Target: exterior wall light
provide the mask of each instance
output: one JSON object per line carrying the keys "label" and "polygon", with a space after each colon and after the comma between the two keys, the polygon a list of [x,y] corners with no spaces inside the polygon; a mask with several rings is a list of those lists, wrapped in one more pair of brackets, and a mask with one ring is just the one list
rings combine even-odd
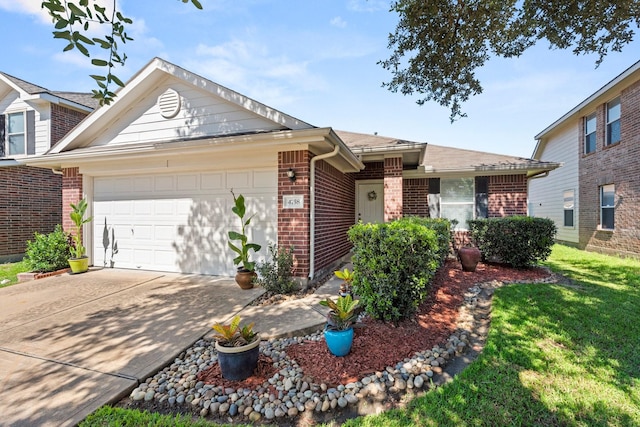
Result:
{"label": "exterior wall light", "polygon": [[295,182],[296,180],[296,175],[295,171],[291,168],[289,168],[288,172],[287,170],[287,175],[289,179],[291,182]]}

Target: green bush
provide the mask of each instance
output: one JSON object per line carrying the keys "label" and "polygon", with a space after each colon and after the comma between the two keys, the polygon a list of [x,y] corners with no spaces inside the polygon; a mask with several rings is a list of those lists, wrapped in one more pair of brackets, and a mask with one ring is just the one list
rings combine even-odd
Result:
{"label": "green bush", "polygon": [[268,248],[271,260],[258,264],[257,269],[260,275],[257,283],[271,293],[278,294],[287,294],[291,293],[297,289],[297,285],[292,276],[294,262],[293,255],[293,248],[282,249],[278,249],[276,244],[270,244]]}
{"label": "green bush", "polygon": [[394,322],[413,316],[418,306],[428,294],[430,282],[440,264],[441,250],[438,246],[437,233],[412,219],[403,219],[397,221],[381,224],[368,224],[358,223],[350,228],[348,235],[354,246],[352,261],[354,266],[354,276],[353,289],[360,299],[367,313],[374,318]]}
{"label": "green bush", "polygon": [[25,260],[31,271],[48,272],[60,270],[68,267],[68,259],[71,258],[71,247],[69,243],[70,235],[62,230],[61,225],[56,225],[54,231],[48,234],[42,234],[35,232],[33,241],[28,241],[25,257]]}
{"label": "green bush", "polygon": [[472,220],[468,221],[472,238],[476,243],[485,259],[497,258],[503,262],[515,268],[528,268],[546,259],[550,255],[557,229],[553,221],[547,218],[539,218],[520,216]]}
{"label": "green bush", "polygon": [[443,264],[449,254],[452,236],[451,233],[451,223],[448,219],[438,218],[408,217],[405,219],[434,230],[436,233],[436,238],[438,242],[438,249],[440,256],[440,263]]}

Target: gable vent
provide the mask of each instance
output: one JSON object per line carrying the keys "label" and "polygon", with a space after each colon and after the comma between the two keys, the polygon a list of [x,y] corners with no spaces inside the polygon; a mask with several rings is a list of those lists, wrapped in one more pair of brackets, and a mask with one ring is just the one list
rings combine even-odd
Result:
{"label": "gable vent", "polygon": [[181,102],[180,95],[174,89],[168,88],[164,93],[159,96],[157,101],[162,117],[169,119],[175,117],[180,110],[181,106]]}

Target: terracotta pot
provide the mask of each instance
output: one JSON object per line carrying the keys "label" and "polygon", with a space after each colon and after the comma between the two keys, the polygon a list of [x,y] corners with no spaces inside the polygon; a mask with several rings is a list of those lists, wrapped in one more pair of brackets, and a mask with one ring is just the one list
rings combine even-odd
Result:
{"label": "terracotta pot", "polygon": [[82,273],[88,271],[88,257],[84,256],[86,257],[78,258],[72,258],[68,260],[71,269],[71,273],[74,274]]}
{"label": "terracotta pot", "polygon": [[257,276],[255,272],[244,270],[239,269],[235,277],[237,283],[241,289],[250,289],[254,287],[253,282]]}
{"label": "terracotta pot", "polygon": [[481,259],[481,253],[479,249],[475,247],[463,247],[458,250],[458,256],[462,265],[463,271],[474,272],[478,263]]}
{"label": "terracotta pot", "polygon": [[246,345],[238,347],[225,347],[220,345],[216,342],[215,347],[218,353],[218,361],[222,375],[225,379],[233,381],[240,381],[252,376],[257,366],[259,355],[259,347],[260,339],[256,338],[254,341]]}

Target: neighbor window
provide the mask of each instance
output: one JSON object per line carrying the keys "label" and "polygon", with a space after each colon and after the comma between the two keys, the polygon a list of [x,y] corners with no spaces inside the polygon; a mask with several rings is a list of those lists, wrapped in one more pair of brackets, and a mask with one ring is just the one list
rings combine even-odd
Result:
{"label": "neighbor window", "polygon": [[25,114],[21,112],[19,113],[12,113],[7,115],[7,129],[6,133],[7,141],[7,155],[22,155],[26,154]]}
{"label": "neighbor window", "polygon": [[474,178],[462,178],[458,179],[440,179],[440,217],[452,220],[459,221],[455,229],[462,230],[467,230],[467,221],[474,218],[475,195],[474,188]]}
{"label": "neighbor window", "polygon": [[563,192],[563,198],[564,220],[563,226],[567,227],[574,227],[574,190],[568,190]]}
{"label": "neighbor window", "polygon": [[614,215],[615,207],[614,203],[615,199],[615,184],[603,185],[605,186],[600,187],[600,228],[603,229],[614,230]]}
{"label": "neighbor window", "polygon": [[620,102],[620,98],[617,98],[607,104],[607,127],[606,144],[609,145],[614,144],[620,141],[621,137],[620,120],[621,115]]}
{"label": "neighbor window", "polygon": [[587,154],[596,151],[596,114],[594,113],[585,118],[585,127],[584,134],[585,132],[584,153]]}

